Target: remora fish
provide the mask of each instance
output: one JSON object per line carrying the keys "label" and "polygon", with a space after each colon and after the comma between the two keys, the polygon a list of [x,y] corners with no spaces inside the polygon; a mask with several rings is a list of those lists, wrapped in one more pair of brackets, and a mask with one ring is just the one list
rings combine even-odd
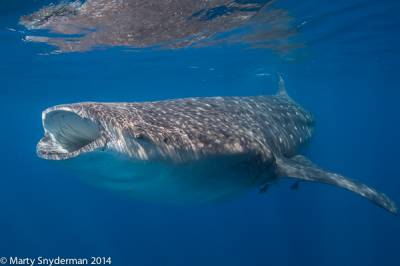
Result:
{"label": "remora fish", "polygon": [[360,195],[393,213],[397,214],[397,206],[384,194],[363,184],[340,175],[323,170],[301,155],[296,155],[297,149],[311,137],[313,128],[313,119],[310,113],[297,104],[287,95],[282,77],[280,80],[280,88],[278,94],[273,96],[192,98],[138,103],[100,103],[90,102],[53,106],[42,113],[44,136],[37,145],[37,155],[43,159],[63,161],[71,165],[92,181],[103,186],[126,191],[138,198],[176,203],[196,203],[223,199],[256,187],[263,191],[271,184],[283,177],[290,177],[296,180],[311,181],[329,184],[344,188]]}

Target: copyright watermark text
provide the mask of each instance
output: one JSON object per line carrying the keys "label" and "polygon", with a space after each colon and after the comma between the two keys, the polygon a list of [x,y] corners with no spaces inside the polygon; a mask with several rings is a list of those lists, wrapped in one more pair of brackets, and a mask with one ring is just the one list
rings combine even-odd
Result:
{"label": "copyright watermark text", "polygon": [[41,265],[49,266],[60,265],[112,265],[112,261],[111,257],[97,257],[75,258],[71,258],[55,257],[51,258],[43,257],[37,257],[33,258],[10,256],[12,257],[0,257],[0,265],[26,265],[30,266]]}

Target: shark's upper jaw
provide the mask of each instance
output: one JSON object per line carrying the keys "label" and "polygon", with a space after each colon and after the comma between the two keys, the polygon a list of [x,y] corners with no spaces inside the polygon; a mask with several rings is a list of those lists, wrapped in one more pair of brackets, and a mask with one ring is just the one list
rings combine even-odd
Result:
{"label": "shark's upper jaw", "polygon": [[63,160],[73,158],[80,155],[80,154],[96,150],[105,146],[107,142],[100,125],[88,118],[83,117],[72,108],[64,107],[53,107],[44,111],[42,117],[43,127],[45,132],[44,136],[37,145],[37,153],[39,157],[49,160]]}

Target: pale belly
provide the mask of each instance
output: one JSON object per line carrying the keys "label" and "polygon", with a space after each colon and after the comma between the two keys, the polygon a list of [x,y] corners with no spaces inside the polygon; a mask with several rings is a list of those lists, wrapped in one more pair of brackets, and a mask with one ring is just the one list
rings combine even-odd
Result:
{"label": "pale belly", "polygon": [[70,160],[62,161],[62,163],[72,170],[78,176],[83,177],[85,181],[98,186],[124,192],[134,198],[149,201],[176,204],[194,204],[227,199],[270,181],[273,177],[265,167],[261,167],[259,162],[253,158],[243,156],[219,157],[185,163],[174,163],[134,160],[109,152],[91,152]]}

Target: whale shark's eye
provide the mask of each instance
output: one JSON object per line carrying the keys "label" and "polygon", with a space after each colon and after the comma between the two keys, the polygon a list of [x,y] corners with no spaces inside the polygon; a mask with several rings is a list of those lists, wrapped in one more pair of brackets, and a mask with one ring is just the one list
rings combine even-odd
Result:
{"label": "whale shark's eye", "polygon": [[140,135],[139,133],[136,137],[137,140],[145,140],[146,136],[145,138],[145,135],[140,133]]}
{"label": "whale shark's eye", "polygon": [[44,122],[44,126],[47,132],[51,137],[53,141],[53,145],[58,146],[59,148],[68,152],[76,151],[92,142],[100,137],[100,130],[97,124],[88,119],[80,117],[80,116],[73,112],[61,110],[58,110],[47,113]]}

